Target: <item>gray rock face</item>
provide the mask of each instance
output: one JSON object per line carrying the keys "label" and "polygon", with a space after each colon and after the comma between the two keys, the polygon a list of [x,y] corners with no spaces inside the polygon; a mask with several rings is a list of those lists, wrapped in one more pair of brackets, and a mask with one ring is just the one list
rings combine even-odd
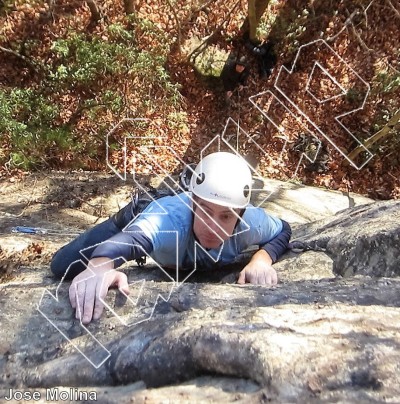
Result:
{"label": "gray rock face", "polygon": [[400,275],[400,201],[391,201],[364,205],[339,212],[335,217],[300,226],[295,230],[294,237],[299,243],[303,243],[305,248],[326,252],[333,260],[333,269],[336,274],[344,276],[359,274],[374,276],[384,276],[388,277]]}
{"label": "gray rock face", "polygon": [[[400,336],[398,326],[400,319],[399,303],[400,281],[383,279],[378,282],[372,279],[357,278],[352,280],[300,282],[271,289],[259,286],[184,284],[173,293],[169,302],[157,306],[149,320],[126,328],[112,318],[105,318],[89,327],[91,331],[110,350],[110,358],[97,369],[80,354],[55,351],[54,337],[43,341],[35,359],[25,371],[22,380],[15,378],[12,382],[33,388],[65,385],[77,387],[125,385],[141,381],[151,388],[179,383],[211,374],[221,377],[234,377],[251,380],[269,397],[281,402],[296,401],[307,401],[313,398],[349,400],[362,397],[372,400],[399,397]],[[141,310],[155,291],[167,293],[169,284],[160,283],[147,293],[137,310]],[[81,344],[93,361],[102,359],[103,349],[89,347],[90,341]],[[52,329],[43,324],[43,319],[37,316],[31,319],[30,330],[39,328],[48,336]],[[72,310],[66,307],[66,313],[57,322],[60,329],[71,327]],[[75,323],[74,340],[85,339],[85,335]],[[119,316],[131,316],[133,312],[124,306]],[[112,328],[113,339],[107,343],[106,328]],[[8,363],[5,368],[13,367]]]}
{"label": "gray rock face", "polygon": [[212,274],[197,272],[183,284],[167,283],[165,274],[155,267],[127,268],[131,291],[129,301],[116,291],[110,291],[106,301],[108,308],[100,320],[84,327],[76,320],[68,299],[68,283],[58,284],[49,274],[47,266],[27,266],[20,270],[17,276],[0,285],[0,403],[11,389],[39,393],[43,399],[49,392],[94,393],[99,403],[160,402],[167,399],[173,402],[330,402],[400,402],[400,299],[399,256],[400,202],[391,201],[358,206],[316,222],[294,226],[294,246],[306,251],[291,250],[276,266],[280,280],[277,287],[234,284],[241,265],[223,268]]}

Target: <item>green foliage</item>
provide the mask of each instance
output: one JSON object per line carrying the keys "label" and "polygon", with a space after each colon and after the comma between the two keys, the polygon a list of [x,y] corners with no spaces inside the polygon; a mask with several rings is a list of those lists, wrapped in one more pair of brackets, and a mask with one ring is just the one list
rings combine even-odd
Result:
{"label": "green foliage", "polygon": [[[51,48],[58,58],[49,76],[52,88],[57,89],[68,87],[95,86],[107,80],[132,80],[139,77],[144,86],[158,86],[164,89],[171,97],[171,102],[176,103],[178,87],[172,84],[165,65],[169,49],[165,34],[147,20],[135,19],[137,31],[129,30],[119,23],[111,24],[107,29],[108,38],[89,37],[84,34],[73,33],[66,39],[59,39],[54,41]],[[157,45],[147,49],[143,49],[138,45],[139,41],[137,37],[147,36]]]}
{"label": "green foliage", "polygon": [[11,145],[10,163],[15,166],[20,166],[25,169],[33,168],[47,165],[46,160],[50,149],[66,150],[71,147],[70,131],[66,127],[54,125],[54,120],[59,116],[59,108],[50,100],[45,98],[41,95],[31,89],[20,89],[16,88],[11,90],[0,90],[0,132],[7,136]]}
{"label": "green foliage", "polygon": [[382,71],[377,74],[376,78],[379,84],[379,88],[381,92],[386,93],[388,93],[396,91],[400,86],[400,73],[392,74],[386,71]]}
{"label": "green foliage", "polygon": [[279,2],[276,0],[271,0],[267,8],[261,17],[259,24],[257,27],[257,36],[261,41],[265,40],[268,36],[270,32],[272,27],[275,23],[276,20],[279,14],[271,12],[271,7],[276,5]]}
{"label": "green foliage", "polygon": [[[286,55],[290,56],[297,52],[299,47],[304,41],[304,37],[307,36],[307,29],[312,28],[312,20],[315,19],[315,12],[313,6],[310,4],[305,4],[301,7],[283,7],[277,16],[272,13],[272,16],[264,15],[263,20],[264,22],[260,25],[260,29],[268,34],[267,36],[275,41],[276,45],[276,50],[281,53],[285,53]],[[327,3],[325,11],[326,19],[333,11]]]}
{"label": "green foliage", "polygon": [[301,15],[300,13],[294,17],[293,21],[288,25],[286,37],[288,54],[289,53],[297,52],[300,45],[300,39],[306,30],[308,23],[307,18],[308,20],[308,14],[306,8]]}
{"label": "green foliage", "polygon": [[169,128],[176,132],[186,133],[189,132],[189,128],[187,124],[187,114],[184,112],[173,112],[168,115],[168,120],[167,120]]}
{"label": "green foliage", "polygon": [[357,106],[361,105],[361,104],[365,97],[365,93],[359,89],[355,88],[351,88],[346,92],[345,96],[348,102]]}
{"label": "green foliage", "polygon": [[194,63],[194,67],[197,73],[204,78],[210,79],[214,78],[219,78],[222,72],[224,66],[229,56],[229,53],[225,51],[220,49],[216,46],[211,45],[206,48],[194,58],[193,63]]}
{"label": "green foliage", "polygon": [[58,58],[59,62],[55,69],[49,76],[54,82],[62,85],[68,82],[75,85],[89,85],[93,84],[101,77],[114,74],[121,74],[124,68],[122,64],[117,62],[133,62],[136,57],[136,53],[119,44],[109,43],[98,38],[94,38],[90,41],[82,34],[73,34],[69,39],[58,39],[53,43],[52,48]]}
{"label": "green foliage", "polygon": [[135,37],[132,31],[127,30],[122,24],[118,23],[113,23],[115,24],[110,24],[108,27],[108,32],[110,35],[110,39],[117,42],[124,43],[130,43],[134,41],[135,41]]}
{"label": "green foliage", "polygon": [[14,9],[14,5],[15,1],[13,0],[0,0],[0,16],[6,14]]}
{"label": "green foliage", "polygon": [[[105,135],[110,129],[110,119],[116,121],[122,117],[132,115],[132,110],[136,114],[146,114],[157,109],[178,106],[181,100],[178,85],[171,82],[169,73],[165,67],[169,50],[170,42],[163,31],[150,21],[130,16],[125,23],[111,23],[100,36],[72,31],[62,38],[55,39],[50,46],[50,57],[39,86],[34,89],[28,88],[0,89],[0,133],[4,133],[9,153],[0,153],[0,165],[8,161],[13,165],[28,169],[58,165],[63,158],[74,153],[74,161],[79,160],[79,155],[87,156],[96,155],[101,148]],[[29,54],[33,54],[41,45],[40,41],[30,40],[24,44]],[[87,131],[78,130],[78,125],[81,117],[85,117],[85,123],[90,125]],[[134,94],[135,104],[130,106],[124,90],[127,86],[130,94]],[[151,95],[156,91],[163,94],[161,106],[159,98]]]}

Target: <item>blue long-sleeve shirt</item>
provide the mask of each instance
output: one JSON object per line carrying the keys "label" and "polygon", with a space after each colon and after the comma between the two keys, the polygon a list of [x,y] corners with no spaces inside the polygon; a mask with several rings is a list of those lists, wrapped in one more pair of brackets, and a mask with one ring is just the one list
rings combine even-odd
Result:
{"label": "blue long-sleeve shirt", "polygon": [[193,232],[193,213],[190,193],[183,193],[177,195],[164,197],[152,202],[135,220],[119,233],[101,244],[95,249],[91,257],[108,257],[116,260],[116,266],[120,265],[124,260],[128,261],[144,255],[150,255],[158,265],[171,268],[192,269],[196,268],[207,269],[220,265],[228,264],[239,260],[244,251],[251,246],[257,245],[267,251],[274,262],[285,252],[290,238],[291,232],[290,226],[284,221],[269,215],[262,209],[249,205],[234,230],[233,235],[218,248],[205,250],[196,242]]}

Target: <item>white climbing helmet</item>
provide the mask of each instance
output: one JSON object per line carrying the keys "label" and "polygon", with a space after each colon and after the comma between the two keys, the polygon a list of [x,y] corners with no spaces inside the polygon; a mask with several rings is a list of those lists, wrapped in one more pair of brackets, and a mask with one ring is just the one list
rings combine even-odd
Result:
{"label": "white climbing helmet", "polygon": [[237,155],[226,152],[217,152],[208,155],[202,159],[196,167],[191,179],[190,186],[190,191],[198,197],[209,202],[232,208],[244,208],[250,202],[252,179],[251,172],[245,160]]}

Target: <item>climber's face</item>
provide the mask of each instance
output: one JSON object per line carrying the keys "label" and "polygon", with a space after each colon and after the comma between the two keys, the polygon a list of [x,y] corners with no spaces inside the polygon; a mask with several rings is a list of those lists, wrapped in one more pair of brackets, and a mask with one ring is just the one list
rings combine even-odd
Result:
{"label": "climber's face", "polygon": [[194,198],[194,212],[193,231],[198,242],[205,248],[217,248],[232,235],[234,229],[238,219],[239,210],[226,207],[209,202],[199,198]]}

